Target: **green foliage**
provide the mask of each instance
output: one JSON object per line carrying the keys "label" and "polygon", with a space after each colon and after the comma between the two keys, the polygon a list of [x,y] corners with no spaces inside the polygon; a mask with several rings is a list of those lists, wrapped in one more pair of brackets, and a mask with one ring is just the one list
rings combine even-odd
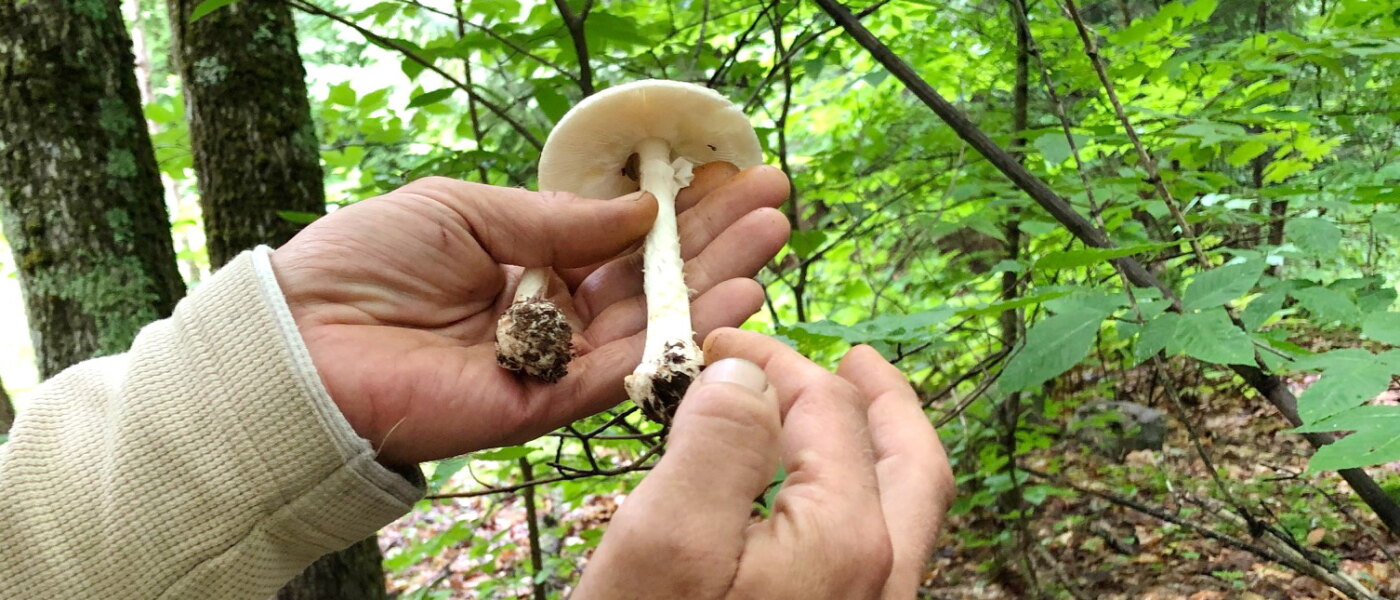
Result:
{"label": "green foliage", "polygon": [[192,10],[188,21],[192,23],[198,20],[217,10],[237,2],[239,0],[203,0]]}
{"label": "green foliage", "polygon": [[[1316,453],[1311,468],[1325,470],[1400,460],[1395,406],[1372,403],[1400,370],[1400,313],[1392,312],[1400,221],[1400,25],[1392,2],[1296,3],[1288,25],[1233,27],[1228,4],[1213,1],[1129,2],[1130,22],[1113,15],[1090,19],[1125,111],[1194,235],[1189,241],[1152,182],[1106,98],[1075,31],[1053,3],[1031,3],[1030,26],[1060,104],[1048,95],[1037,58],[1031,58],[1027,131],[1013,133],[1014,34],[1002,3],[884,3],[862,22],[1005,148],[1023,137],[1026,166],[1103,229],[1119,248],[1086,248],[913,98],[811,3],[629,2],[595,2],[584,25],[594,89],[651,76],[707,83],[745,107],[773,164],[784,166],[794,183],[794,203],[782,208],[796,228],[789,244],[760,276],[769,302],[746,327],[777,335],[829,367],[852,344],[870,344],[904,369],[929,404],[960,479],[956,511],[1005,519],[1001,498],[1015,489],[1033,510],[1072,493],[1009,467],[998,407],[1016,391],[1033,406],[1016,424],[1014,453],[1038,453],[1062,442],[1076,402],[1047,392],[1082,372],[1106,374],[1103,385],[1084,394],[1112,394],[1117,375],[1158,355],[1223,367],[1262,360],[1296,383],[1312,372],[1321,374],[1297,399],[1305,431],[1353,432]],[[331,202],[340,205],[368,198],[428,174],[500,185],[534,187],[539,141],[584,94],[580,56],[553,3],[482,0],[457,3],[338,1],[317,3],[384,40],[316,15],[299,14],[297,23]],[[203,259],[184,99],[164,60],[152,60],[152,98],[145,109],[162,174],[168,179],[182,268],[195,280]],[[592,467],[581,442],[546,439],[436,463],[427,482],[433,492],[519,483],[519,459],[532,460],[542,476]],[[482,562],[521,551],[500,531],[474,536],[464,520],[390,554],[388,566],[398,571],[456,546]],[[637,474],[559,481],[538,488],[556,516],[628,487]],[[597,530],[544,525],[561,543],[543,578],[568,582],[575,560],[597,544]],[[1180,309],[1155,289],[1125,288],[1109,261],[1136,259],[1180,296]],[[642,454],[645,439],[594,439],[589,447],[602,469],[621,467]],[[135,21],[160,57],[169,41],[164,3],[142,0]],[[474,589],[482,597],[511,595],[532,576],[521,567]],[[102,287],[105,299],[126,289],[90,273],[46,285]],[[190,16],[197,21],[236,0],[203,0]],[[486,502],[486,511],[518,510],[518,498],[503,495]],[[960,532],[972,546],[1010,540],[1005,529],[986,539]],[[1226,375],[1219,394],[1240,395],[1241,382]],[[577,423],[579,432],[603,426],[613,413]],[[425,584],[402,597],[433,598],[440,592]],[[643,434],[654,431],[635,414],[622,420]],[[284,211],[281,218],[304,224],[315,216]],[[1167,489],[1164,482],[1137,482],[1144,493]],[[219,65],[204,65],[204,77],[226,77]],[[113,155],[109,168],[124,172],[130,161]],[[1127,484],[1126,473],[1108,472],[1111,485]],[[1192,240],[1204,250],[1205,264],[1195,259]],[[1069,136],[1055,112],[1064,109]]]}

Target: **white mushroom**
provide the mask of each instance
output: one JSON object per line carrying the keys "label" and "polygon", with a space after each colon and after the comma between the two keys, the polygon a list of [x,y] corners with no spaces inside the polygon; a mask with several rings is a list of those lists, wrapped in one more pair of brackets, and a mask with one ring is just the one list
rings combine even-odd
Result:
{"label": "white mushroom", "polygon": [[[697,375],[703,362],[690,321],[690,291],[684,280],[674,201],[678,190],[690,183],[692,165],[722,160],[743,168],[761,163],[762,152],[752,127],[741,110],[715,91],[696,85],[672,81],[644,80],[615,87],[589,97],[566,114],[547,139],[539,165],[539,189],[566,191],[589,198],[613,198],[641,189],[655,195],[660,211],[644,245],[644,290],[647,302],[647,333],[642,362],[625,381],[627,391],[650,418],[666,423],[692,379]],[[515,300],[541,297],[543,284],[528,289],[523,284]],[[524,280],[547,281],[547,276],[527,273]]]}

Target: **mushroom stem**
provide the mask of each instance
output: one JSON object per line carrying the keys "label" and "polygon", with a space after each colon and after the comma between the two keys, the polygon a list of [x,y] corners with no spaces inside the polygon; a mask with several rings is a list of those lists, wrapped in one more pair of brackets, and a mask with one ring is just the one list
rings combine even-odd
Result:
{"label": "mushroom stem", "polygon": [[637,144],[641,189],[652,194],[658,202],[657,216],[644,244],[644,290],[647,308],[647,329],[642,361],[625,382],[626,390],[648,416],[659,422],[668,423],[684,393],[702,365],[701,352],[695,341],[690,316],[690,293],[684,278],[676,218],[675,197],[681,187],[689,183],[689,163],[682,158],[672,163],[670,145],[662,139],[647,138]]}
{"label": "mushroom stem", "polygon": [[531,298],[544,298],[549,273],[547,268],[524,268],[513,299],[513,304],[519,303]]}

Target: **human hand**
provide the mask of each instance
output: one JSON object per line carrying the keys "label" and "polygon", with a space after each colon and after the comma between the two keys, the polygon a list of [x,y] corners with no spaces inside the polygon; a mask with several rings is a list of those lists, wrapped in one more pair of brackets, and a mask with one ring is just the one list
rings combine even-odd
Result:
{"label": "human hand", "polygon": [[[730,329],[714,331],[704,343],[708,367],[688,392],[677,413],[664,457],[619,508],[572,598],[579,600],[642,598],[864,598],[913,599],[934,539],[953,494],[954,482],[943,448],[905,377],[874,350],[863,345],[848,352],[834,375],[774,339],[751,332]],[[767,520],[752,522],[752,503],[768,486],[780,462],[788,473]]]}
{"label": "human hand", "polygon": [[[381,463],[403,465],[528,440],[569,422],[611,407],[625,398],[621,382],[640,360],[646,319],[640,256],[634,245],[647,234],[658,208],[649,194],[612,200],[579,199],[569,194],[494,187],[442,178],[427,178],[382,196],[346,207],[314,222],[271,256],[274,271],[323,382],[352,427],[378,449]],[[788,223],[777,209],[789,193],[786,176],[772,167],[757,167],[741,172],[727,163],[712,163],[696,169],[694,180],[677,198],[679,228],[688,284],[700,294],[693,300],[693,323],[700,336],[717,327],[738,325],[761,307],[764,290],[751,278],[787,241]],[[522,267],[555,267],[548,296],[572,322],[576,355],[568,376],[553,385],[522,378],[497,366],[494,348],[496,320],[509,304]]]}

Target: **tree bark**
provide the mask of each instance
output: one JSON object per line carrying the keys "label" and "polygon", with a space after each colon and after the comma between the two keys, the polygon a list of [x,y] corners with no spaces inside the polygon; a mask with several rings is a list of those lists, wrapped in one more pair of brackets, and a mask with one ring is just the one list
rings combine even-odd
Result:
{"label": "tree bark", "polygon": [[0,382],[0,434],[7,434],[14,421],[15,413],[12,403],[4,387],[2,382]]}
{"label": "tree bark", "polygon": [[[279,0],[245,0],[223,7],[191,23],[190,17],[199,0],[168,0],[174,60],[182,79],[210,263],[215,269],[257,244],[281,245],[293,236],[301,226],[279,215],[280,210],[320,215],[325,213],[323,173],[290,6]],[[277,597],[284,600],[379,599],[387,597],[378,540],[372,537],[345,550],[324,556],[279,591]]]}
{"label": "tree bark", "polygon": [[144,122],[133,70],[134,57],[117,0],[33,0],[0,2],[0,209],[14,254],[41,376],[48,377],[86,358],[125,351],[141,326],[168,315],[185,289],[176,267],[156,161]]}
{"label": "tree bark", "polygon": [[299,225],[279,216],[279,210],[324,215],[325,199],[317,139],[306,94],[305,73],[297,48],[295,29],[289,5],[278,0],[245,0],[220,8],[191,23],[190,17],[199,0],[169,0],[173,52],[183,86],[209,256],[213,267],[221,266],[243,251],[259,244],[281,245],[299,230]]}
{"label": "tree bark", "polygon": [[382,559],[376,536],[371,536],[345,550],[323,556],[277,593],[276,600],[349,600],[382,599],[387,597],[382,566]]}

